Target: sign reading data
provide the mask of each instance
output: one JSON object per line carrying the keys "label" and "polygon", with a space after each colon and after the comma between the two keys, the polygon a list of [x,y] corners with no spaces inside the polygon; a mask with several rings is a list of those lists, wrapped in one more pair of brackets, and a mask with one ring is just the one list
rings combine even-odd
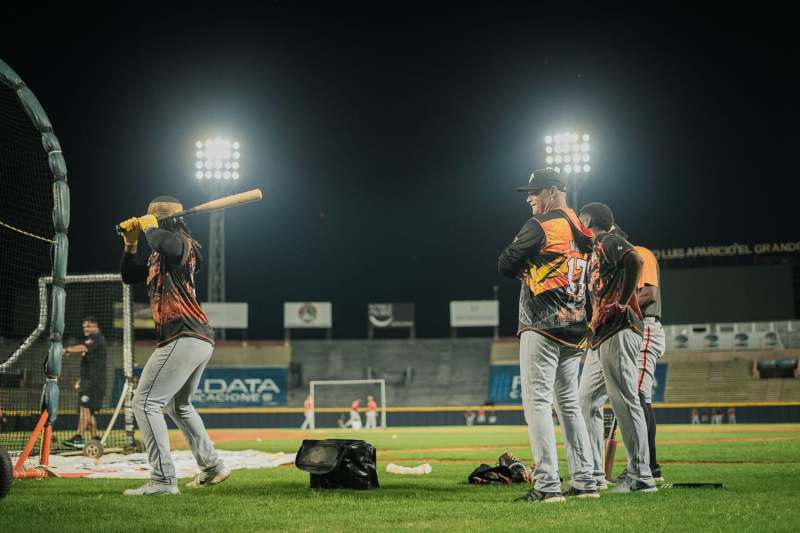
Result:
{"label": "sign reading data", "polygon": [[284,329],[327,329],[332,328],[332,306],[331,302],[284,302]]}
{"label": "sign reading data", "polygon": [[[287,402],[287,370],[283,368],[260,367],[244,368],[221,367],[219,368],[206,368],[196,389],[191,398],[193,405],[199,408],[227,408],[285,406]],[[121,394],[124,381],[123,370],[118,368],[115,372],[115,381],[112,397],[117,398]],[[137,378],[141,376],[142,368],[134,368],[134,374]]]}
{"label": "sign reading data", "polygon": [[455,328],[466,327],[493,327],[499,325],[499,304],[497,300],[471,300],[467,301],[450,301],[450,319],[451,327]]}
{"label": "sign reading data", "polygon": [[287,391],[287,373],[285,368],[206,368],[202,376],[198,387],[192,397],[192,403],[198,407],[262,407],[286,405]]}

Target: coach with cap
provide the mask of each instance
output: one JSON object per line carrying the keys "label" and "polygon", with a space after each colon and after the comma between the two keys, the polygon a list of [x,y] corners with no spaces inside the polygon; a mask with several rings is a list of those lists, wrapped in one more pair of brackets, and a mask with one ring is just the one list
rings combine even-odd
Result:
{"label": "coach with cap", "polygon": [[554,404],[562,425],[573,486],[565,495],[583,498],[598,498],[593,476],[588,434],[577,400],[579,364],[586,333],[585,290],[585,270],[592,247],[592,236],[566,202],[566,186],[560,174],[549,168],[535,171],[526,185],[516,190],[527,193],[526,203],[530,206],[533,215],[499,257],[498,270],[504,276],[518,279],[522,282],[519,306],[520,367],[523,405],[536,464],[533,487],[521,500],[540,503],[563,502],[551,408]]}

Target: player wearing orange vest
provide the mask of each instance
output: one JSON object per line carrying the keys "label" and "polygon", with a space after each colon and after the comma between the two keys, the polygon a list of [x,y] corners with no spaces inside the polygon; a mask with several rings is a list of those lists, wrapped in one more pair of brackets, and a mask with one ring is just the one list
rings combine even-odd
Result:
{"label": "player wearing orange vest", "polygon": [[310,396],[307,396],[304,401],[304,413],[305,417],[304,421],[299,429],[306,429],[310,428],[311,420],[313,416],[313,403]]}
{"label": "player wearing orange vest", "polygon": [[522,280],[519,308],[520,365],[523,405],[536,467],[533,474],[535,484],[521,500],[544,503],[563,502],[551,405],[555,405],[563,430],[568,467],[572,476],[572,487],[565,495],[586,498],[597,498],[596,482],[593,478],[589,438],[577,400],[579,363],[586,336],[586,266],[592,247],[592,235],[581,223],[573,210],[566,206],[566,185],[559,174],[550,169],[534,171],[527,185],[517,190],[527,193],[527,202],[533,214],[498,259],[498,270],[502,275]]}
{"label": "player wearing orange vest", "polygon": [[377,403],[372,395],[368,395],[367,400],[368,400],[367,405],[366,421],[365,428],[368,429],[377,429]]}

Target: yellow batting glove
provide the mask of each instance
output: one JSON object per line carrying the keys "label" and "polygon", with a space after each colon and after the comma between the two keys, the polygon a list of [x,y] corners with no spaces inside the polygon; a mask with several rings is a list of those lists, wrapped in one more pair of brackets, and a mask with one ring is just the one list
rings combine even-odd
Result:
{"label": "yellow batting glove", "polygon": [[147,215],[137,218],[139,226],[143,232],[152,227],[158,228],[158,222],[157,218],[153,215]]}
{"label": "yellow batting glove", "polygon": [[133,246],[137,244],[140,233],[141,232],[138,219],[135,216],[120,223],[119,226],[123,233],[124,242],[126,246]]}

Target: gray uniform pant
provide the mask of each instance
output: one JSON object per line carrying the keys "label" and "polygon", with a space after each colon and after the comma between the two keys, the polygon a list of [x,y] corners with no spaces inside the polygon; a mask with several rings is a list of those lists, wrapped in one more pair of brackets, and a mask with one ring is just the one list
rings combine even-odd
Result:
{"label": "gray uniform pant", "polygon": [[142,434],[152,470],[151,477],[152,481],[165,484],[177,484],[175,469],[171,454],[167,426],[163,414],[168,414],[182,432],[199,467],[205,471],[216,471],[225,467],[216,452],[200,417],[191,403],[191,395],[197,388],[201,375],[213,352],[213,344],[193,337],[181,337],[176,340],[155,350],[148,360],[142,372],[133,400],[133,411]]}
{"label": "gray uniform pant", "polygon": [[605,478],[603,457],[604,445],[603,405],[609,398],[622,435],[628,458],[627,470],[630,476],[649,485],[655,484],[649,466],[649,454],[646,423],[638,395],[638,365],[642,336],[628,328],[608,339],[596,349],[587,351],[580,382],[579,399],[589,436],[594,478],[599,481]]}
{"label": "gray uniform pant", "polygon": [[663,328],[659,321],[647,316],[644,320],[644,326],[643,339],[639,357],[639,365],[638,388],[639,392],[645,396],[646,403],[652,403],[654,377],[657,360],[663,355],[665,348],[665,333]]}
{"label": "gray uniform pant", "polygon": [[581,351],[565,347],[536,332],[527,331],[522,333],[520,343],[520,364],[523,406],[536,466],[534,473],[534,488],[543,492],[561,492],[555,434],[551,409],[554,404],[563,430],[567,460],[574,488],[585,490],[593,490],[597,487],[592,474],[588,434],[577,400],[577,382]]}

